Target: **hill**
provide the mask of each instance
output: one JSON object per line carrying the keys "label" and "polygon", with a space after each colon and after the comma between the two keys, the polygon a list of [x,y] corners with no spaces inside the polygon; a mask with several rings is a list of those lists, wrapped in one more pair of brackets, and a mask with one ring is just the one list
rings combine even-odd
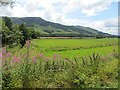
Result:
{"label": "hill", "polygon": [[11,18],[14,24],[20,24],[24,23],[28,26],[26,27],[33,28],[41,34],[41,36],[73,36],[80,37],[78,36],[87,37],[96,37],[96,36],[100,37],[104,37],[111,36],[110,34],[101,32],[95,29],[89,27],[79,26],[71,26],[63,25],[58,23],[54,23],[49,21],[47,21],[41,18],[35,17],[26,17],[22,18],[12,17]]}

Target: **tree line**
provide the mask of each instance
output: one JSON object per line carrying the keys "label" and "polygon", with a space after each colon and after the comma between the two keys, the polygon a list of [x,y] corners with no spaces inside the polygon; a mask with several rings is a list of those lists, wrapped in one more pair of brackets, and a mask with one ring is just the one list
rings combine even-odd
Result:
{"label": "tree line", "polygon": [[12,47],[18,45],[18,43],[21,47],[22,48],[25,44],[26,40],[33,39],[37,38],[38,36],[38,32],[35,31],[34,28],[30,28],[26,27],[26,25],[24,23],[19,25],[15,25],[13,24],[11,19],[8,17],[2,17],[2,28],[1,32],[2,36],[2,44],[3,48],[4,46],[8,47]]}

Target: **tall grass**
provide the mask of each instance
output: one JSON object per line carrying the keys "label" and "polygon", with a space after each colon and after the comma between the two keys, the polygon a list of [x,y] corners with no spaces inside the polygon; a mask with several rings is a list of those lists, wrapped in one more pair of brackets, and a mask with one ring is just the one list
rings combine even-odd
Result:
{"label": "tall grass", "polygon": [[4,48],[1,52],[2,56],[2,85],[4,89],[13,88],[117,88],[118,86],[118,69],[117,65],[118,59],[118,55],[116,51],[115,51],[107,57],[101,56],[101,55],[97,53],[93,53],[91,56],[87,57],[83,57],[71,59],[67,58],[63,58],[61,55],[55,54],[51,57],[46,57],[44,54],[40,53],[39,53],[32,57],[30,57],[31,53],[34,53],[34,49],[33,52],[31,52],[29,50],[30,46],[30,42],[28,41],[27,40],[26,47],[26,53],[21,55],[15,55],[10,52],[7,52]]}

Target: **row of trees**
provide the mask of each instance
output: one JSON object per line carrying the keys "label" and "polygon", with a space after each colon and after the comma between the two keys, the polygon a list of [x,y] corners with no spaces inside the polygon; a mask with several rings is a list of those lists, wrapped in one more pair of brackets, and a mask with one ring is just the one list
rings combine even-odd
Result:
{"label": "row of trees", "polygon": [[33,37],[33,39],[37,38],[37,34],[38,36],[37,32],[35,32],[34,28],[28,28],[24,25],[26,24],[14,25],[13,26],[12,20],[8,17],[3,17],[2,20],[2,31],[1,29],[2,37],[2,45],[5,46],[10,46],[10,47],[20,44],[22,48],[24,45],[26,40],[32,39]]}

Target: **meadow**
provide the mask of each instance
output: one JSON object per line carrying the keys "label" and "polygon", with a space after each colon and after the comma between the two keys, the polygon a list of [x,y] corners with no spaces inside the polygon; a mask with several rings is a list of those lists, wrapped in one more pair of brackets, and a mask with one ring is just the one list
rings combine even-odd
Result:
{"label": "meadow", "polygon": [[24,88],[117,88],[118,86],[118,40],[117,38],[113,38],[93,39],[95,38],[88,39],[90,38],[84,39],[49,39],[39,38],[41,39],[37,39],[31,40],[26,42],[26,44],[22,49],[18,46],[17,46],[13,48],[5,48],[1,51],[3,62],[3,78],[2,80],[3,84],[3,88],[7,89],[11,87]]}
{"label": "meadow", "polygon": [[[115,50],[116,51],[118,51],[118,40],[117,38],[113,38],[109,39],[110,38],[100,39],[92,39],[86,38],[88,39],[35,39],[31,41],[30,51],[35,53],[32,53],[32,56],[36,55],[38,53],[42,53],[46,56],[48,57],[52,57],[54,54],[58,54],[63,56],[61,57],[68,58],[72,58],[82,56],[80,57],[92,55],[94,52],[98,53],[102,55],[108,55],[106,54],[111,53]],[[18,47],[14,48],[13,50],[13,48],[8,51],[12,51],[15,54],[25,53],[23,52],[27,49],[23,48],[22,49]]]}

